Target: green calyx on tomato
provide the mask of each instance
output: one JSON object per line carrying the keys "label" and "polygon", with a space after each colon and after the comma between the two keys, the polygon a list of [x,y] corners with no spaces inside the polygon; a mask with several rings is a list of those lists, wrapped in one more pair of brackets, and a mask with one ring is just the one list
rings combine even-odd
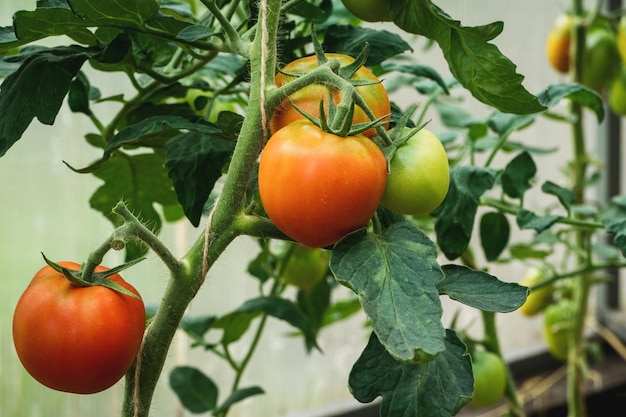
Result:
{"label": "green calyx on tomato", "polygon": [[566,73],[569,71],[570,63],[570,53],[571,35],[573,23],[573,19],[571,15],[567,14],[562,14],[557,17],[552,28],[549,33],[546,42],[546,54],[549,62],[553,68],[562,73]]}
{"label": "green calyx on tomato", "polygon": [[387,164],[383,154],[374,141],[362,135],[342,137],[325,131],[307,120],[298,120],[280,129],[271,136],[261,154],[258,175],[259,193],[263,207],[268,216],[281,231],[296,241],[310,247],[324,247],[335,243],[344,236],[367,225],[379,205],[387,179]]}
{"label": "green calyx on tomato", "polygon": [[327,250],[319,248],[312,248],[296,243],[289,243],[288,249],[284,251],[285,262],[282,268],[280,277],[285,283],[301,289],[309,289],[326,277],[328,270],[329,255]]}
{"label": "green calyx on tomato", "polygon": [[520,284],[532,288],[526,300],[519,310],[522,314],[529,317],[537,314],[544,310],[547,306],[551,304],[553,300],[554,289],[553,285],[547,285],[534,289],[532,287],[542,282],[544,278],[543,272],[537,268],[531,267],[526,272],[523,278],[520,280]]}
{"label": "green calyx on tomato", "polygon": [[342,0],[342,2],[348,11],[361,20],[371,22],[375,22],[392,21],[392,19],[385,0]]}
{"label": "green calyx on tomato", "polygon": [[441,204],[448,192],[450,176],[447,154],[441,142],[435,134],[424,128],[418,130],[405,127],[396,132],[396,127],[392,132],[392,138],[399,136],[394,141],[389,152],[389,173],[385,190],[381,202],[384,207],[403,214],[415,215],[429,213]]}
{"label": "green calyx on tomato", "polygon": [[546,309],[544,313],[543,332],[549,351],[556,359],[563,361],[567,360],[569,340],[571,331],[573,317],[575,313],[574,303],[568,299],[561,299],[557,303],[549,305]]}
{"label": "green calyx on tomato", "polygon": [[[338,73],[354,84],[357,93],[372,113],[374,118],[370,118],[363,108],[355,105],[351,125],[372,124],[380,124],[389,120],[391,111],[389,99],[386,91],[378,78],[367,68],[359,64],[354,67],[355,58],[342,54],[331,53],[320,56],[328,60],[335,60],[339,65]],[[273,113],[270,120],[270,131],[272,135],[282,128],[297,120],[305,119],[304,113],[318,119],[325,118],[320,109],[339,105],[343,98],[343,92],[318,83],[313,83],[297,91],[284,100]],[[321,65],[319,55],[313,55],[294,60],[285,66],[275,77],[276,86],[280,87],[294,80],[299,76],[310,72]],[[374,127],[370,127],[362,133],[371,138],[376,132]],[[329,96],[333,98],[329,104]]]}
{"label": "green calyx on tomato", "polygon": [[[76,286],[49,264],[37,272],[18,301],[13,318],[13,340],[19,358],[26,370],[38,381],[49,388],[70,393],[89,394],[102,391],[117,383],[130,368],[141,346],[145,324],[145,308],[137,290],[125,281],[116,273],[109,275],[106,279],[135,296],[130,296],[102,285],[86,286]],[[70,271],[79,271],[80,265],[72,262],[59,262],[59,266]],[[107,268],[97,265],[95,273],[108,273]]]}
{"label": "green calyx on tomato", "polygon": [[507,369],[501,357],[494,353],[488,351],[475,349],[472,354],[472,367],[474,379],[474,395],[469,404],[474,407],[488,407],[494,405],[503,398],[507,383]]}

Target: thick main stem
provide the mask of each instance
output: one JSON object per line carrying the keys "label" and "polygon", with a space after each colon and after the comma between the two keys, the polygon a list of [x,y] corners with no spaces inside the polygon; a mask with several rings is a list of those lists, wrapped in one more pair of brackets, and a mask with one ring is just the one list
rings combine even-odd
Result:
{"label": "thick main stem", "polygon": [[[246,189],[264,140],[261,117],[264,93],[263,85],[270,85],[275,67],[276,45],[276,34],[279,18],[280,0],[267,0],[267,6],[263,12],[267,14],[264,19],[260,19],[255,38],[250,48],[251,86],[247,115],[241,130],[221,195],[217,202],[209,221],[209,233],[201,235],[181,261],[181,269],[173,271],[157,312],[146,332],[142,349],[138,357],[136,368],[129,371],[126,380],[125,397],[122,412],[122,417],[147,417],[154,392],[165,362],[169,347],[185,311],[201,285],[208,270],[231,242],[241,233],[237,220],[242,217]],[[261,74],[265,75],[261,81]]]}
{"label": "thick main stem", "polygon": [[[571,330],[569,335],[568,356],[567,405],[568,404],[568,417],[586,417],[586,407],[583,383],[583,354],[582,349],[583,333],[589,294],[589,282],[585,274],[573,279],[572,294],[574,305],[574,313],[571,324]],[[572,101],[571,112],[574,121],[572,130],[574,153],[572,165],[573,186],[577,204],[583,204],[585,199],[584,193],[587,162],[587,156],[584,137],[583,116],[582,106]],[[582,80],[584,48],[586,33],[586,26],[580,22],[584,14],[582,0],[573,0],[572,5],[574,14],[577,18],[573,33],[573,81],[578,81]],[[582,248],[587,248],[588,234],[586,230],[579,229],[575,232],[577,245]],[[578,255],[576,261],[578,266],[587,264],[588,260],[585,255]]]}

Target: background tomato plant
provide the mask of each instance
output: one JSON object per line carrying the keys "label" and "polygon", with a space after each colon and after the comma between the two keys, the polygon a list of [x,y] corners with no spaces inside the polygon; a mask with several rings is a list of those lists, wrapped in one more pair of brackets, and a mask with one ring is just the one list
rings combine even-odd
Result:
{"label": "background tomato plant", "polygon": [[[210,224],[179,262],[150,235],[138,234],[163,261],[173,277],[163,295],[169,310],[155,309],[153,327],[146,340],[145,356],[159,364],[163,357],[157,346],[167,346],[178,321],[194,343],[232,364],[236,382],[231,396],[217,393],[218,384],[192,366],[179,366],[170,375],[171,385],[187,409],[225,414],[237,401],[262,392],[258,385],[246,386],[240,380],[249,355],[234,359],[228,356],[249,330],[254,341],[268,318],[280,318],[304,336],[305,347],[313,349],[319,332],[342,307],[331,304],[329,295],[339,283],[353,292],[344,307],[362,306],[372,325],[372,334],[350,377],[351,390],[361,402],[383,396],[383,413],[407,406],[392,401],[410,385],[433,382],[424,369],[456,369],[443,376],[458,378],[460,384],[427,397],[419,392],[406,395],[428,409],[452,413],[471,396],[470,363],[454,330],[441,320],[442,309],[437,296],[447,294],[456,300],[482,310],[511,311],[522,303],[525,291],[485,273],[479,256],[472,260],[468,246],[480,208],[497,214],[480,218],[482,248],[488,262],[508,257],[527,262],[535,241],[508,246],[509,230],[521,229],[544,238],[558,228],[555,246],[565,244],[576,226],[608,229],[619,234],[620,201],[578,219],[577,181],[560,186],[546,180],[537,191],[535,159],[542,151],[515,140],[519,130],[559,111],[564,100],[589,109],[600,120],[604,113],[598,96],[575,84],[541,85],[533,95],[524,88],[513,64],[493,44],[503,28],[499,23],[460,29],[460,24],[428,2],[394,2],[389,9],[396,27],[432,40],[449,64],[454,81],[438,76],[426,65],[390,59],[411,48],[400,36],[353,25],[330,14],[329,2],[303,2],[306,12],[295,7],[286,11],[278,34],[275,14],[267,13],[267,33],[253,32],[258,10],[243,3],[205,2],[204,6],[218,19],[206,22],[175,6],[146,1],[133,3],[134,11],[118,9],[108,3],[93,11],[83,2],[41,2],[36,10],[17,13],[14,28],[2,32],[6,69],[0,101],[5,114],[1,124],[3,154],[14,145],[34,116],[50,124],[67,92],[69,107],[95,121],[85,140],[98,148],[94,162],[73,166],[77,171],[94,173],[100,184],[90,203],[124,231],[137,221],[110,211],[121,198],[156,230],[164,220],[177,220],[184,214],[192,225]],[[357,55],[362,46],[351,41],[366,38],[372,46],[367,64],[393,85],[394,80],[413,89],[410,96],[424,98],[422,110],[413,124],[419,125],[432,114],[441,118],[451,161],[451,185],[447,200],[427,221],[380,210],[370,231],[360,231],[335,246],[331,259],[332,279],[320,281],[308,295],[300,292],[293,298],[276,281],[276,261],[268,247],[267,238],[284,238],[263,215],[256,197],[254,163],[262,146],[263,110],[270,114],[284,96],[267,89],[263,108],[259,85],[272,85],[275,65],[311,53],[309,20],[313,9],[318,19],[316,28],[326,50]],[[261,294],[224,313],[183,319],[183,313],[222,251],[240,234],[261,238],[250,272],[258,281]],[[100,69],[128,74],[132,91],[127,97],[98,95],[97,80],[90,71]],[[15,48],[64,31],[81,47],[64,45],[38,50],[24,48],[17,56]],[[43,103],[24,103],[34,75],[50,75],[56,88],[40,92],[50,99]],[[159,370],[146,365],[139,373],[140,400],[149,410],[151,382],[158,380]],[[488,108],[482,115],[471,116],[454,100],[463,87]],[[190,87],[206,90],[211,96],[201,119],[185,100]],[[549,211],[531,206],[526,193],[534,190],[556,200]],[[400,369],[403,381],[395,387],[374,384],[391,369]],[[119,103],[120,110],[112,120],[99,120],[96,109],[103,104]],[[124,252],[132,259],[145,252],[145,246],[135,244],[136,232],[118,232],[131,235]],[[281,49],[266,51],[267,60],[263,66],[261,45],[275,45],[273,36],[280,36]],[[189,389],[201,386],[208,401],[194,404]],[[460,260],[466,266],[439,265],[438,246],[450,261]],[[418,329],[401,325],[414,322],[418,316],[429,326]],[[135,386],[134,374],[128,377],[127,399]],[[393,120],[397,120],[404,106],[395,104]],[[568,271],[552,271],[555,278],[567,278]],[[485,53],[495,57],[493,61],[479,60]],[[326,73],[325,80],[331,84],[339,81]],[[489,293],[498,293],[497,301],[484,296]],[[476,292],[476,283],[491,291]],[[263,10],[278,10],[273,3]],[[440,36],[451,31],[455,38]],[[376,357],[377,368],[369,366]]]}

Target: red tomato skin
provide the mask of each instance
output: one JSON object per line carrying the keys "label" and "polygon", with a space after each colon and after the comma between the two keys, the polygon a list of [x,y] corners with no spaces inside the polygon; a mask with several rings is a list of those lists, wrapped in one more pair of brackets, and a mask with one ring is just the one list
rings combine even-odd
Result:
{"label": "red tomato skin", "polygon": [[[28,372],[43,385],[59,391],[81,394],[89,394],[103,391],[118,382],[131,366],[141,346],[145,324],[145,309],[142,301],[101,286],[83,287],[73,286],[63,275],[46,265],[36,274],[16,305],[13,322],[13,338],[18,357]],[[107,278],[139,296],[137,290],[122,279],[118,273]],[[77,270],[79,265],[73,262],[59,262],[61,266]],[[98,265],[96,272],[109,269]]]}
{"label": "red tomato skin", "polygon": [[[367,67],[362,67],[350,78],[354,80],[369,81],[374,83],[355,88],[377,119],[384,116],[384,120],[389,120],[391,111],[389,99],[386,90],[377,77]],[[312,84],[298,91],[290,96],[291,101],[308,114],[316,117],[320,117],[319,104],[323,99],[325,111],[328,115],[328,98],[329,88],[320,84]],[[289,100],[285,99],[274,112],[270,120],[270,130],[272,134],[294,121],[304,119],[304,116],[293,107]],[[318,66],[317,58],[313,55],[293,60],[283,68],[283,72],[294,73],[307,73]],[[343,67],[355,61],[353,57],[343,54],[329,53],[325,55],[329,59],[337,59]],[[372,121],[359,106],[355,106],[353,124]],[[280,72],[275,77],[275,83],[279,87],[295,79],[294,77]],[[334,90],[332,95],[334,104],[338,105],[341,100],[342,95],[340,91]],[[372,128],[362,133],[369,138],[373,137],[376,130]]]}
{"label": "red tomato skin", "polygon": [[280,230],[293,239],[309,247],[324,247],[335,243],[345,235],[366,225],[376,210],[384,192],[387,175],[387,168],[384,156],[375,143],[363,135],[341,137],[325,132],[305,119],[293,123],[280,130],[270,138],[261,156],[259,168],[259,190],[263,207],[270,218]]}

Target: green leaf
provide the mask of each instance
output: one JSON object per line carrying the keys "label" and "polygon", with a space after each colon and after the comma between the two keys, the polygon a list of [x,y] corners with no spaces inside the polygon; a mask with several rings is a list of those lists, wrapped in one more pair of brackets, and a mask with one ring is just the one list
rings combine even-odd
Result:
{"label": "green leaf", "polygon": [[217,319],[213,324],[214,328],[222,329],[223,333],[220,343],[226,345],[230,344],[240,339],[249,327],[253,319],[257,317],[260,313],[257,311],[233,311]]}
{"label": "green leaf", "polygon": [[442,310],[436,286],[443,276],[436,259],[437,253],[434,243],[422,232],[407,222],[394,223],[380,236],[369,234],[362,230],[347,236],[335,245],[331,256],[330,267],[338,282],[352,289],[358,296],[365,312],[369,317],[379,339],[392,356],[401,361],[412,361],[434,356],[443,350],[444,330],[441,323]]}
{"label": "green leaf", "polygon": [[473,396],[473,377],[470,357],[465,346],[452,330],[447,330],[444,341],[445,350],[433,360],[424,364],[402,363],[396,361],[385,349],[373,333],[368,344],[354,365],[349,377],[349,384],[352,394],[358,401],[366,403],[372,402],[379,396],[383,398],[380,410],[380,417],[411,416],[448,417],[455,415]]}
{"label": "green leaf", "polygon": [[99,91],[96,89],[91,87],[89,81],[83,72],[79,71],[77,75],[70,84],[70,88],[68,94],[68,105],[73,112],[80,112],[89,115],[91,114],[90,105],[90,100],[99,99]]}
{"label": "green leaf", "polygon": [[208,316],[192,317],[184,316],[178,326],[199,345],[205,345],[204,336],[206,333],[213,325],[218,318],[214,316]]}
{"label": "green leaf", "polygon": [[178,397],[180,401],[185,408],[193,413],[203,413],[215,409],[217,403],[218,393],[218,387],[210,378],[196,368],[185,366],[178,366],[173,369],[169,376],[169,384]]}
{"label": "green leaf", "polygon": [[114,27],[125,26],[140,28],[145,21],[156,15],[159,10],[159,3],[155,0],[136,0],[114,1],[86,0],[68,0],[73,12],[80,17],[89,21],[95,26],[105,26],[109,25]]}
{"label": "green leaf", "polygon": [[301,331],[304,335],[307,348],[317,347],[317,343],[315,339],[315,335],[307,318],[298,307],[295,303],[289,300],[272,296],[263,296],[247,300],[242,306],[237,309],[238,312],[253,313],[263,313],[286,322]]}
{"label": "green leaf", "polygon": [[324,29],[325,36],[323,46],[325,51],[340,53],[356,57],[361,51],[366,43],[370,46],[369,54],[366,63],[367,66],[374,66],[383,62],[389,58],[402,53],[408,50],[412,50],[411,46],[407,43],[397,34],[386,31],[348,25],[332,25]]}
{"label": "green leaf", "polygon": [[625,257],[626,255],[626,195],[621,195],[614,197],[610,200],[609,204],[603,213],[601,213],[600,220],[608,231],[614,234],[613,242],[620,250]]}
{"label": "green leaf", "polygon": [[555,195],[559,200],[568,213],[570,213],[572,205],[575,203],[576,196],[573,190],[562,187],[550,181],[546,181],[542,186],[542,191],[545,193]]}
{"label": "green leaf", "polygon": [[506,283],[483,271],[474,270],[464,266],[450,264],[442,267],[446,278],[438,286],[440,293],[448,295],[452,299],[460,302],[466,305],[486,311],[504,313],[516,310],[524,303],[528,294],[528,289],[516,283]]}
{"label": "green leaf", "polygon": [[222,175],[223,169],[227,163],[234,149],[234,143],[221,138],[221,130],[216,134],[211,135],[197,132],[189,132],[178,136],[167,142],[165,165],[168,175],[172,179],[176,193],[187,217],[194,226],[198,227],[206,203],[215,184]]}
{"label": "green leaf", "polygon": [[323,279],[311,288],[306,290],[300,289],[297,294],[297,302],[300,309],[306,316],[315,334],[317,334],[319,330],[324,324],[325,314],[330,305],[331,297],[331,290],[327,280]]}
{"label": "green leaf", "polygon": [[480,238],[482,247],[487,261],[495,261],[506,247],[510,236],[510,227],[507,218],[504,214],[497,212],[488,212],[481,217],[480,226]]}
{"label": "green leaf", "polygon": [[488,117],[487,123],[491,130],[498,134],[500,137],[509,136],[512,132],[524,129],[532,124],[537,119],[537,114],[525,115],[509,114],[496,111]]}
{"label": "green leaf", "polygon": [[517,244],[509,246],[509,251],[512,257],[516,259],[522,260],[531,259],[544,259],[550,255],[552,251],[548,250],[537,249],[534,245],[524,244]]}
{"label": "green leaf", "polygon": [[531,156],[528,152],[524,151],[516,156],[516,157],[507,164],[502,174],[501,179],[503,191],[510,197],[522,199],[525,192],[532,187],[531,180],[535,177],[537,170],[536,166]]}
{"label": "green leaf", "polygon": [[402,64],[391,62],[387,62],[380,64],[385,72],[394,71],[412,75],[421,78],[426,78],[434,81],[447,94],[449,91],[446,83],[435,69],[427,65],[413,64]]}
{"label": "green leaf", "polygon": [[533,229],[540,233],[549,228],[563,217],[555,215],[539,216],[532,212],[528,210],[523,209],[518,212],[516,219],[518,226],[522,229]]}
{"label": "green leaf", "polygon": [[[111,213],[112,208],[120,201],[125,201],[132,211],[139,214],[144,222],[150,225],[151,229],[157,233],[160,229],[162,222],[159,214],[155,208],[155,202],[164,206],[171,206],[177,204],[176,196],[173,190],[172,184],[163,169],[163,156],[156,153],[146,153],[134,155],[114,155],[102,166],[93,173],[105,183],[96,190],[90,199],[90,206],[100,212],[116,225],[120,225],[119,217]],[[140,246],[132,246],[133,240],[126,244],[127,256],[130,260],[136,256],[140,256],[146,251]]]}
{"label": "green leaf", "polygon": [[562,83],[560,84],[554,84],[549,86],[538,95],[539,102],[543,105],[550,108],[559,103],[562,99],[567,98],[577,103],[594,111],[599,123],[604,119],[604,103],[602,97],[594,90],[583,85],[575,83]]}
{"label": "green leaf", "polygon": [[536,113],[545,110],[536,97],[527,91],[522,85],[524,77],[516,73],[516,66],[506,57],[490,41],[501,33],[503,25],[501,21],[482,26],[472,27],[462,26],[460,22],[453,19],[430,0],[399,0],[388,3],[389,10],[395,24],[405,31],[425,36],[437,42],[440,47],[454,77],[480,101],[507,113],[526,114]]}
{"label": "green leaf", "polygon": [[432,214],[436,217],[435,228],[438,244],[448,259],[454,259],[460,256],[466,249],[470,240],[480,197],[483,193],[492,188],[495,183],[495,170],[473,166],[462,166],[452,169],[451,174],[449,191],[443,202]]}
{"label": "green leaf", "polygon": [[7,77],[0,86],[0,156],[4,155],[11,146],[18,141],[35,116],[42,124],[52,125],[70,87],[71,82],[86,60],[98,53],[98,51],[77,46],[62,46],[43,50],[38,50],[27,56],[18,70]]}
{"label": "green leaf", "polygon": [[74,14],[71,9],[65,7],[45,8],[38,7],[35,11],[19,11],[14,14],[14,24],[16,36],[21,42],[26,43],[31,42],[51,36],[56,36],[72,34],[82,40],[84,44],[91,45],[96,45],[97,41],[94,35],[86,28],[90,26],[88,21],[82,19]]}
{"label": "green leaf", "polygon": [[252,396],[264,394],[264,390],[258,386],[253,386],[249,387],[243,388],[238,388],[232,392],[224,402],[224,403],[217,407],[214,414],[217,414],[232,407],[233,405],[246,399]]}

